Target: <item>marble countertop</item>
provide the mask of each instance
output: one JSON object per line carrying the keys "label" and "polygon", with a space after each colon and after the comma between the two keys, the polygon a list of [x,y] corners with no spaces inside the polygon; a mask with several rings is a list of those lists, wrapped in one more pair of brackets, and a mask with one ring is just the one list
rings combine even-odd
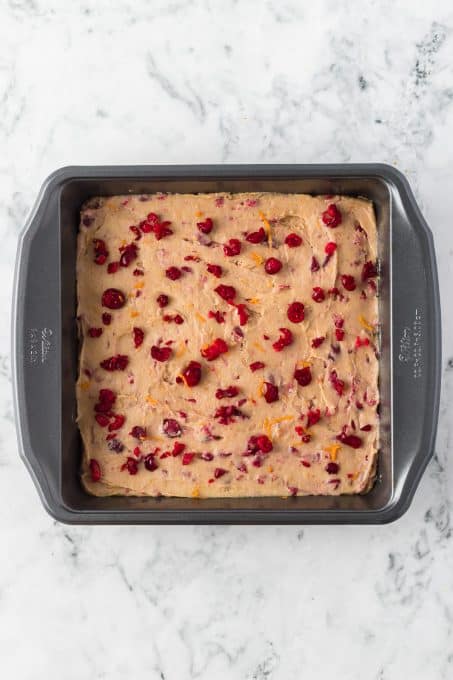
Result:
{"label": "marble countertop", "polygon": [[70,527],[56,524],[43,510],[30,477],[18,457],[12,409],[9,345],[10,307],[16,239],[45,176],[65,164],[140,163],[384,161],[406,172],[435,238],[443,295],[453,284],[453,7],[450,1],[372,0],[303,1],[101,0],[7,0],[0,4],[0,306],[0,536],[0,655],[4,677],[19,680],[148,678],[152,680],[212,679],[277,680],[332,677],[350,680],[437,680],[453,678],[453,579],[452,494],[453,320],[443,297],[443,390],[436,452],[408,513],[395,524],[379,527]]}

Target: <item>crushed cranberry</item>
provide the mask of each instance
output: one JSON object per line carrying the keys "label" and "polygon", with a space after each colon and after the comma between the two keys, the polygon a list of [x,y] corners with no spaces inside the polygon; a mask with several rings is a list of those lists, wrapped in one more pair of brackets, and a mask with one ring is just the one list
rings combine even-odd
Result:
{"label": "crushed cranberry", "polygon": [[[263,463],[263,457],[258,455],[252,461],[252,465],[255,467],[262,467]],[[258,479],[258,483],[262,483],[264,482],[259,480],[261,479]]]}
{"label": "crushed cranberry", "polygon": [[239,317],[241,327],[242,326],[246,325],[249,317],[249,314],[247,308],[244,304],[237,304],[236,307]]}
{"label": "crushed cranberry", "polygon": [[279,391],[277,386],[273,384],[268,382],[264,382],[263,391],[263,395],[267,403],[273,403],[279,399]]}
{"label": "crushed cranberry", "polygon": [[335,204],[331,203],[327,208],[322,214],[322,220],[325,225],[331,228],[337,227],[342,221],[342,217],[341,213]]}
{"label": "crushed cranberry", "polygon": [[191,463],[195,456],[195,453],[190,453],[186,452],[188,453],[184,453],[182,457],[182,465],[187,465]]}
{"label": "crushed cranberry", "polygon": [[285,328],[280,328],[279,330],[281,335],[277,341],[273,343],[273,347],[275,351],[281,351],[287,346],[291,345],[293,341],[293,336],[290,330]]}
{"label": "crushed cranberry", "polygon": [[94,483],[100,481],[102,475],[101,470],[100,464],[97,460],[92,458],[91,460],[90,458],[89,464],[91,479]]}
{"label": "crushed cranberry", "polygon": [[104,369],[108,371],[125,370],[128,364],[129,360],[127,355],[122,355],[118,354],[108,358],[100,362],[100,366]]}
{"label": "crushed cranberry", "polygon": [[319,270],[320,268],[320,266],[318,261],[313,255],[311,262],[310,268],[311,272],[315,272]]}
{"label": "crushed cranberry", "polygon": [[323,337],[318,337],[313,339],[311,343],[311,347],[314,348],[318,348],[325,340],[325,336],[321,336]]}
{"label": "crushed cranberry", "polygon": [[133,275],[138,277],[139,276],[144,276],[144,271],[141,269],[136,268],[136,269],[133,270]]}
{"label": "crushed cranberry", "polygon": [[372,426],[368,424],[369,425],[365,425],[359,429],[362,431],[367,432],[372,430]]}
{"label": "crushed cranberry", "polygon": [[212,274],[217,278],[220,278],[222,275],[222,271],[223,273],[222,267],[219,265],[212,264],[208,263],[207,266],[207,271]]}
{"label": "crushed cranberry", "polygon": [[197,226],[200,232],[205,233],[203,234],[208,234],[212,231],[213,225],[213,221],[212,219],[208,217],[203,221],[197,222]]}
{"label": "crushed cranberry", "polygon": [[156,299],[157,302],[160,308],[162,308],[166,307],[169,303],[169,297],[165,294],[160,294]]}
{"label": "crushed cranberry", "polygon": [[352,448],[357,449],[362,446],[362,440],[358,436],[354,435],[348,435],[344,432],[342,432],[335,438],[340,442]]}
{"label": "crushed cranberry", "polygon": [[331,295],[336,301],[336,299],[339,295],[341,299],[343,297],[337,287],[333,287],[328,290],[329,295]]}
{"label": "crushed cranberry", "polygon": [[119,260],[120,266],[124,267],[128,267],[131,262],[137,258],[137,253],[138,249],[136,243],[132,243],[127,245],[120,248],[121,255]]}
{"label": "crushed cranberry", "polygon": [[330,462],[326,465],[325,469],[328,474],[337,474],[339,470],[339,465],[335,462]]}
{"label": "crushed cranberry", "polygon": [[214,418],[218,419],[219,423],[225,425],[236,422],[234,418],[239,417],[244,418],[245,416],[243,412],[240,409],[233,405],[229,405],[227,406],[222,406],[217,408],[214,414]]}
{"label": "crushed cranberry", "polygon": [[133,340],[135,348],[137,348],[142,345],[144,338],[144,332],[141,328],[137,327],[133,327]]}
{"label": "crushed cranberry", "polygon": [[320,287],[313,287],[312,298],[315,302],[319,303],[325,300],[325,295],[324,290]]}
{"label": "crushed cranberry", "polygon": [[349,291],[353,291],[356,289],[356,285],[354,277],[351,275],[341,275],[341,281],[344,288]]}
{"label": "crushed cranberry", "polygon": [[232,238],[223,246],[223,250],[225,255],[230,257],[231,256],[235,256],[240,254],[241,250],[241,244],[239,240]]}
{"label": "crushed cranberry", "polygon": [[113,451],[116,453],[120,453],[124,450],[124,446],[120,440],[119,440],[115,437],[113,437],[108,443],[107,445],[109,450]]}
{"label": "crushed cranberry", "polygon": [[344,339],[345,331],[341,328],[336,328],[335,331],[335,336],[338,341],[342,341]]}
{"label": "crushed cranberry", "polygon": [[265,435],[261,434],[259,435],[255,435],[250,437],[247,444],[247,454],[253,454],[259,452],[265,453],[269,453],[273,448],[272,441]]}
{"label": "crushed cranberry", "polygon": [[171,453],[172,456],[175,457],[179,456],[185,450],[186,446],[184,443],[180,442],[174,442],[173,449]]}
{"label": "crushed cranberry", "polygon": [[92,327],[88,329],[88,333],[89,337],[94,338],[100,337],[103,332],[103,329],[101,328],[96,328]]}
{"label": "crushed cranberry", "polygon": [[268,258],[265,262],[264,268],[267,274],[274,275],[276,274],[281,270],[282,266],[282,262],[276,258],[272,257]]}
{"label": "crushed cranberry", "polygon": [[371,261],[367,261],[363,266],[361,275],[362,281],[364,281],[377,277],[378,274],[376,264]]}
{"label": "crushed cranberry", "polygon": [[208,317],[211,318],[215,319],[219,324],[224,323],[225,323],[225,312],[221,312],[217,310],[215,312],[211,310],[208,313]]}
{"label": "crushed cranberry", "polygon": [[184,323],[184,319],[183,318],[180,314],[176,314],[173,319],[174,323],[175,323],[178,325],[180,325]]}
{"label": "crushed cranberry", "polygon": [[182,371],[182,375],[187,386],[192,387],[198,385],[201,379],[201,363],[194,361],[190,361],[186,368]]}
{"label": "crushed cranberry", "polygon": [[109,424],[110,420],[110,416],[108,416],[103,413],[96,413],[95,415],[95,419],[97,422],[101,427],[105,427]]}
{"label": "crushed cranberry", "polygon": [[178,437],[182,434],[182,429],[179,423],[174,419],[169,418],[163,420],[163,431],[165,435],[171,438]]}
{"label": "crushed cranberry", "polygon": [[172,351],[170,347],[161,347],[152,345],[151,350],[151,357],[156,360],[160,362],[165,362],[171,357]]}
{"label": "crushed cranberry", "polygon": [[254,372],[261,369],[265,367],[265,365],[263,362],[257,361],[256,362],[252,362],[249,366],[250,370],[253,372]]}
{"label": "crushed cranberry", "polygon": [[104,312],[102,315],[102,321],[104,325],[110,325],[112,319],[112,315],[109,313]]}
{"label": "crushed cranberry", "polygon": [[138,470],[138,461],[132,457],[128,457],[125,463],[121,466],[121,470],[123,470],[127,469],[127,470],[130,475],[134,475],[137,474]]}
{"label": "crushed cranberry", "polygon": [[213,454],[209,452],[205,452],[200,455],[200,458],[205,461],[209,462],[213,460],[214,459],[214,455]]}
{"label": "crushed cranberry", "polygon": [[107,270],[108,274],[113,274],[117,272],[119,270],[120,264],[120,263],[116,261],[114,262],[110,262],[107,267]]}
{"label": "crushed cranberry", "polygon": [[219,357],[223,353],[228,352],[228,347],[225,341],[221,338],[217,338],[208,346],[201,349],[201,355],[209,361],[211,361]]}
{"label": "crushed cranberry", "polygon": [[247,473],[247,466],[244,464],[246,463],[240,462],[236,467],[237,470],[244,473]]}
{"label": "crushed cranberry", "polygon": [[239,393],[239,389],[235,386],[230,386],[224,389],[218,388],[216,391],[215,396],[217,399],[230,398],[237,396]]}
{"label": "crushed cranberry", "polygon": [[303,466],[308,468],[311,467],[311,466],[310,462],[309,462],[305,460],[301,460],[301,463]]}
{"label": "crushed cranberry", "polygon": [[227,285],[221,284],[214,289],[217,294],[223,299],[228,302],[230,302],[234,299],[236,295],[236,291],[234,287]]}
{"label": "crushed cranberry", "polygon": [[320,410],[318,409],[312,409],[308,411],[307,416],[307,427],[310,427],[314,425],[320,420],[321,416]]}
{"label": "crushed cranberry", "polygon": [[259,231],[252,232],[246,235],[246,241],[253,244],[259,244],[263,242],[266,238],[266,233],[263,227],[260,227]]}
{"label": "crushed cranberry", "polygon": [[302,239],[298,234],[294,233],[291,233],[286,236],[285,240],[285,244],[292,248],[297,247],[298,247],[303,243]]}
{"label": "crushed cranberry", "polygon": [[141,426],[134,426],[129,433],[129,435],[139,440],[144,440],[146,437],[146,428],[145,428]]}
{"label": "crushed cranberry", "polygon": [[168,227],[171,225],[171,221],[165,221],[161,222],[156,214],[150,213],[145,221],[141,222],[140,225],[141,230],[145,233],[153,232],[155,236],[156,240],[160,240],[165,237],[170,235],[174,232]]}
{"label": "crushed cranberry", "polygon": [[110,389],[105,388],[99,390],[98,401],[95,405],[94,408],[97,413],[106,413],[110,412],[116,400],[116,394]]}
{"label": "crushed cranberry", "polygon": [[181,270],[178,267],[174,266],[170,266],[172,267],[167,268],[165,272],[166,277],[173,281],[178,279],[180,278],[182,274]]}
{"label": "crushed cranberry", "polygon": [[227,473],[227,470],[226,470],[222,468],[215,468],[214,473],[214,478],[217,479],[221,477]]}
{"label": "crushed cranberry", "polygon": [[338,378],[337,372],[334,370],[330,372],[329,379],[332,386],[335,390],[339,396],[342,396],[344,391],[344,381]]}
{"label": "crushed cranberry", "polygon": [[129,227],[129,230],[134,234],[135,238],[134,240],[140,240],[142,234],[138,226],[133,225]]}
{"label": "crushed cranberry", "polygon": [[312,380],[312,375],[311,370],[309,366],[297,369],[296,369],[294,373],[294,377],[300,386],[306,386],[310,384]]}
{"label": "crushed cranberry", "polygon": [[100,239],[93,239],[94,253],[94,262],[99,265],[103,265],[106,261],[109,254],[106,245],[104,241]]}
{"label": "crushed cranberry", "polygon": [[123,307],[126,301],[125,295],[120,290],[113,288],[109,288],[104,291],[102,295],[102,305],[110,309],[119,309]]}
{"label": "crushed cranberry", "polygon": [[370,345],[370,341],[367,337],[363,338],[362,338],[359,336],[357,336],[355,342],[355,347],[358,348],[362,347],[363,346],[368,346]]}
{"label": "crushed cranberry", "polygon": [[293,497],[297,496],[298,491],[298,487],[292,486],[287,486],[289,493],[290,491],[290,496]]}

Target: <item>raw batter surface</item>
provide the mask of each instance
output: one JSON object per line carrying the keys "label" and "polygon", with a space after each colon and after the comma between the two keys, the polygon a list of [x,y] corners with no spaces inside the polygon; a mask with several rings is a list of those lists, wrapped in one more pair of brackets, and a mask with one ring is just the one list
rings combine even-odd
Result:
{"label": "raw batter surface", "polygon": [[153,495],[205,497],[271,496],[352,494],[367,491],[373,483],[378,446],[378,402],[376,224],[371,202],[351,197],[267,193],[219,194],[93,197],[82,207],[77,258],[78,314],[81,337],[80,372],[77,384],[78,420],[84,446],[82,481],[89,492],[96,495]]}

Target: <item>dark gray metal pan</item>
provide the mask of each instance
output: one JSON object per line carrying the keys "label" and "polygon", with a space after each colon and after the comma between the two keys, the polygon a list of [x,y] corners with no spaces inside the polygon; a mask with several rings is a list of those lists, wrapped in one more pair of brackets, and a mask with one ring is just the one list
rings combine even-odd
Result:
{"label": "dark gray metal pan", "polygon": [[[293,524],[316,523],[379,523],[393,521],[407,510],[423,472],[433,452],[438,415],[441,357],[441,327],[437,271],[432,237],[403,175],[390,166],[379,164],[350,165],[300,165],[68,167],[55,172],[45,182],[19,242],[15,275],[13,328],[14,396],[20,451],[49,513],[63,523],[208,523]],[[118,497],[96,498],[86,494],[79,481],[81,443],[76,422],[75,382],[77,375],[77,355],[75,264],[79,208],[91,196],[153,192],[270,191],[359,195],[373,200],[377,213],[382,281],[379,303],[382,328],[380,380],[381,400],[381,445],[377,480],[372,490],[364,496],[219,499],[138,498]]]}

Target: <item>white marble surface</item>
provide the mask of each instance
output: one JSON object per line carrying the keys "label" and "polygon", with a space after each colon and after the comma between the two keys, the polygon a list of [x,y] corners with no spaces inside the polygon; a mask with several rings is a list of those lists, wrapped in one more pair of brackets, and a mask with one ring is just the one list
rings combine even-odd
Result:
{"label": "white marble surface", "polygon": [[451,524],[452,482],[453,322],[443,298],[444,351],[442,412],[435,457],[425,475],[409,512],[396,524],[380,527],[140,527],[69,528],[57,524],[46,514],[17,452],[12,410],[9,347],[9,310],[17,235],[45,176],[58,166],[81,163],[386,161],[406,172],[435,236],[443,294],[453,283],[453,8],[451,0],[324,0],[320,1],[122,0],[3,0],[0,4],[0,422],[0,657],[3,677],[21,680],[148,678],[152,680],[212,679],[279,680],[332,677],[349,680],[436,680],[453,678],[453,540]]}

